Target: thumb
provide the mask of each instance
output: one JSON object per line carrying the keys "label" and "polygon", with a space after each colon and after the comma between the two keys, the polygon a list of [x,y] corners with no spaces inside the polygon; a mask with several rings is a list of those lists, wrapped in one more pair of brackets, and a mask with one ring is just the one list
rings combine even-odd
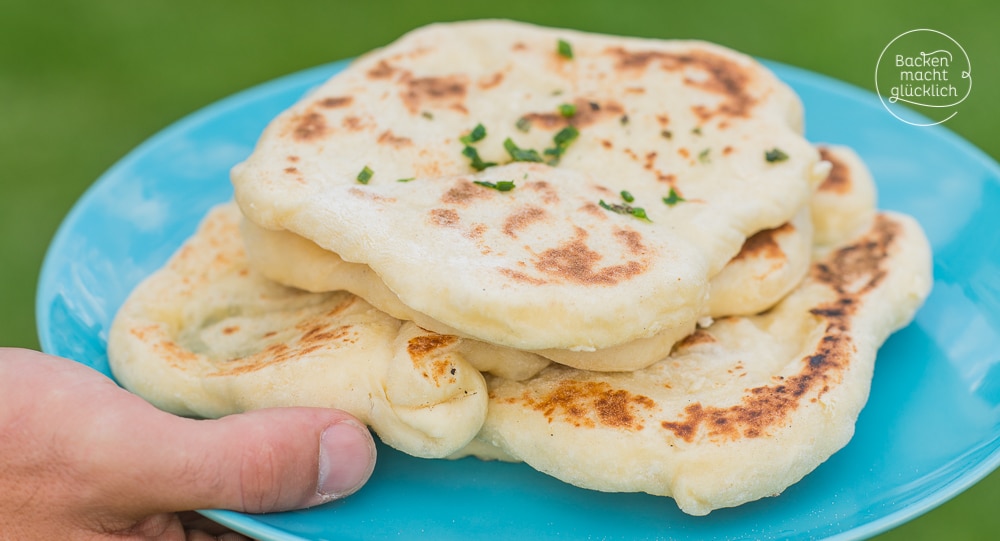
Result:
{"label": "thumb", "polygon": [[[222,508],[255,513],[278,511],[308,507],[346,496],[358,490],[370,477],[375,463],[375,446],[369,431],[357,420],[342,411],[314,408],[283,408],[255,411],[214,420],[200,421],[170,417],[155,429],[160,436],[145,439],[154,448],[120,457],[122,461],[134,460],[138,462],[125,471],[146,472],[156,496],[147,502],[151,511],[173,511],[193,509]],[[157,425],[147,424],[144,431]]]}
{"label": "thumb", "polygon": [[[375,449],[371,434],[357,419],[342,411],[319,408],[287,408],[256,411],[215,420],[184,419],[159,410],[84,365],[32,351],[0,348],[0,485],[0,525],[15,520],[22,528],[60,532],[90,524],[102,531],[126,527],[150,515],[195,509],[224,508],[249,512],[268,512],[311,506],[352,493],[368,480],[374,466]],[[43,538],[66,537],[62,534],[22,536]]]}

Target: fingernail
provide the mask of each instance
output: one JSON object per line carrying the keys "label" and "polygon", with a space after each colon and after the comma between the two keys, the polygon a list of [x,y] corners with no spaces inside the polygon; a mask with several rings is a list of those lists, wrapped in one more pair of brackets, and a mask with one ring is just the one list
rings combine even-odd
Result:
{"label": "fingernail", "polygon": [[352,494],[362,487],[369,478],[374,468],[376,451],[371,435],[367,428],[352,420],[346,420],[330,426],[323,431],[320,443],[318,492],[325,502]]}

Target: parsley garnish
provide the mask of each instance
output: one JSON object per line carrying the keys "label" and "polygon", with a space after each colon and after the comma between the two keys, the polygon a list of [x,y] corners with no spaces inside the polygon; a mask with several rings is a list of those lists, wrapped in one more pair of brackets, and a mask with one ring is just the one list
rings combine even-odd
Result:
{"label": "parsley garnish", "polygon": [[702,135],[701,127],[699,126],[696,127],[692,129],[692,133],[696,135]]}
{"label": "parsley garnish", "polygon": [[495,183],[487,181],[473,181],[475,184],[502,192],[512,191],[515,187],[514,181],[499,181]]}
{"label": "parsley garnish", "polygon": [[477,150],[473,146],[466,145],[461,153],[471,159],[471,166],[477,171],[481,171],[488,167],[498,165],[494,162],[484,162],[479,155]]}
{"label": "parsley garnish", "polygon": [[672,132],[669,130],[662,130],[660,134],[666,139],[672,139]]}
{"label": "parsley garnish", "polygon": [[624,190],[620,192],[620,194],[623,200],[628,203],[634,202],[634,196],[629,192],[625,190]]}
{"label": "parsley garnish", "polygon": [[409,178],[403,178],[397,179],[397,182],[403,182],[401,183],[409,182],[415,180],[415,177],[411,177]]}
{"label": "parsley garnish", "polygon": [[543,160],[536,150],[530,149],[521,149],[513,142],[511,138],[507,138],[503,143],[504,147],[510,155],[513,161],[534,162],[542,162]]}
{"label": "parsley garnish", "polygon": [[433,118],[434,118],[432,113],[428,111],[422,111],[421,116],[429,120],[433,120]]}
{"label": "parsley garnish", "polygon": [[662,199],[664,203],[671,207],[677,204],[677,203],[687,201],[678,194],[674,187],[671,187],[668,196]]}
{"label": "parsley garnish", "polygon": [[706,148],[699,153],[698,158],[701,163],[709,163],[711,160],[709,155],[710,151],[710,149]]}
{"label": "parsley garnish", "polygon": [[486,131],[484,126],[480,123],[475,126],[475,127],[469,134],[460,137],[459,140],[466,145],[470,145],[483,139],[486,135]]}
{"label": "parsley garnish", "polygon": [[579,131],[573,126],[567,126],[561,130],[553,137],[554,147],[544,150],[544,154],[551,157],[547,163],[550,165],[557,165],[568,147],[579,135]]}
{"label": "parsley garnish", "polygon": [[557,53],[561,56],[568,59],[573,59],[574,56],[571,44],[563,39],[559,39],[557,42]]}
{"label": "parsley garnish", "polygon": [[363,184],[367,184],[373,176],[373,171],[366,165],[359,173],[356,178],[359,183]]}
{"label": "parsley garnish", "polygon": [[527,133],[531,127],[531,121],[526,117],[520,117],[516,122],[515,126],[519,131]]}
{"label": "parsley garnish", "polygon": [[603,199],[599,201],[599,205],[606,210],[620,214],[626,214],[648,222],[652,221],[648,217],[644,209],[639,207],[633,207],[629,205],[617,204],[608,204]]}
{"label": "parsley garnish", "polygon": [[562,104],[558,107],[560,114],[564,117],[568,118],[573,117],[576,113],[576,105],[565,103],[567,104]]}
{"label": "parsley garnish", "polygon": [[765,158],[767,162],[772,163],[787,160],[789,156],[781,150],[777,148],[773,149],[765,152]]}
{"label": "parsley garnish", "polygon": [[620,116],[620,124],[624,126],[628,124],[629,122],[629,118],[627,114]]}

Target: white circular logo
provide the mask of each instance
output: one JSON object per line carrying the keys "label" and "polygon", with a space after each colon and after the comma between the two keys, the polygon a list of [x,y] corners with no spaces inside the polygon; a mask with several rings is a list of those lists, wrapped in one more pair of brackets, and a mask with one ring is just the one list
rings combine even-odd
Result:
{"label": "white circular logo", "polygon": [[971,63],[967,53],[957,41],[940,31],[929,29],[915,29],[900,34],[888,43],[878,58],[875,71],[876,92],[887,111],[900,121],[915,126],[929,126],[943,123],[958,114],[957,106],[967,98],[972,89]]}

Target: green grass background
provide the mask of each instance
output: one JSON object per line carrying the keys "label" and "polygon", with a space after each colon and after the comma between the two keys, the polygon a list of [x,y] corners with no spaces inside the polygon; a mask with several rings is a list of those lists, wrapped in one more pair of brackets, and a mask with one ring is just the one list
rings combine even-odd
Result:
{"label": "green grass background", "polygon": [[[809,69],[873,90],[875,62],[889,40],[909,29],[930,28],[945,32],[962,44],[972,60],[974,88],[948,127],[991,155],[1000,159],[1000,137],[996,132],[1000,115],[1000,37],[1000,3],[951,1],[736,2],[664,2],[621,0],[554,2],[510,0],[489,3],[450,0],[414,2],[380,0],[366,2],[157,0],[142,2],[121,0],[55,1],[0,0],[0,277],[0,345],[37,348],[33,308],[36,281],[46,246],[75,200],[108,167],[149,136],[191,112],[241,89],[308,67],[355,55],[389,42],[407,30],[428,22],[485,17],[502,17],[601,32],[653,37],[707,39],[756,55]],[[1000,471],[943,506],[878,538],[883,540],[1000,539]]]}

